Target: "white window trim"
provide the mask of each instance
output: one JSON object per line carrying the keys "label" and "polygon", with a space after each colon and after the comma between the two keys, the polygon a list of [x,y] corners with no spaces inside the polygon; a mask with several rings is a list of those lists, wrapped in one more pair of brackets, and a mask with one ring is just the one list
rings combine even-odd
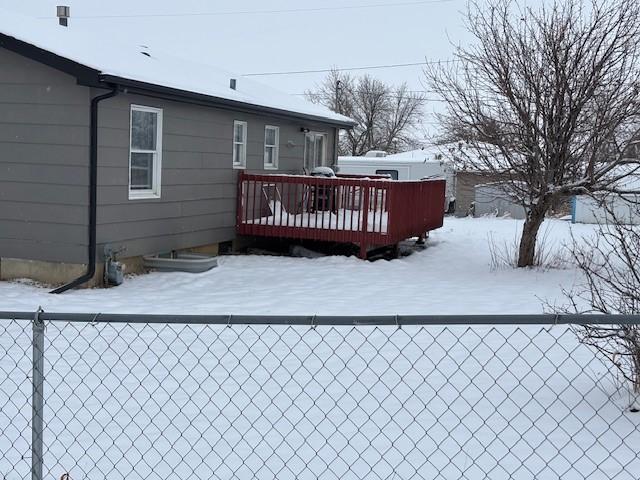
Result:
{"label": "white window trim", "polygon": [[[326,132],[314,131],[310,131],[305,133],[305,140],[304,144],[305,146],[305,150],[303,154],[303,159],[306,159],[307,155],[307,148],[306,137],[311,135],[316,136],[323,136],[324,138],[322,153],[321,158],[321,165],[315,165],[318,166],[325,166],[327,158],[326,155],[327,149],[328,135]],[[307,166],[305,163],[304,167],[307,168]],[[314,141],[315,143],[315,138]]]}
{"label": "white window trim", "polygon": [[[277,170],[279,162],[279,141],[280,143],[279,134],[279,127],[271,125],[265,125],[264,155],[264,169],[271,170]],[[275,130],[275,145],[267,145],[267,130]],[[267,147],[270,147],[274,149],[273,164],[267,163]]]}
{"label": "white window trim", "polygon": [[[159,108],[132,104],[130,108],[129,143],[129,174],[128,197],[130,200],[143,199],[153,199],[161,197],[161,180],[162,158],[162,140],[163,110]],[[156,146],[156,150],[133,150],[132,145],[132,123],[133,111],[137,111],[152,112],[157,114]],[[153,177],[152,182],[153,188],[144,190],[140,189],[131,190],[131,161],[132,153],[153,153]]]}
{"label": "white window trim", "polygon": [[[233,125],[232,140],[232,149],[233,169],[246,169],[247,149],[247,139],[248,123],[245,121],[241,121],[235,120]],[[236,125],[243,125],[243,137],[242,142],[236,142],[235,137]],[[244,146],[242,153],[242,157],[239,161],[235,158],[236,152],[235,146],[241,144]]]}

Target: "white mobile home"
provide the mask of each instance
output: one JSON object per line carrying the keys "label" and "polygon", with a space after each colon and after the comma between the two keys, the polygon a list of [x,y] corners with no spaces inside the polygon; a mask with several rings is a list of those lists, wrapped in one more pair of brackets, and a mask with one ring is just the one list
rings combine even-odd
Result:
{"label": "white mobile home", "polygon": [[387,175],[394,180],[418,180],[428,178],[445,178],[446,184],[445,208],[448,212],[455,202],[455,173],[452,164],[444,160],[439,150],[432,150],[423,149],[390,155],[386,155],[382,152],[376,151],[361,157],[353,156],[338,156],[338,172],[342,174],[371,175]]}

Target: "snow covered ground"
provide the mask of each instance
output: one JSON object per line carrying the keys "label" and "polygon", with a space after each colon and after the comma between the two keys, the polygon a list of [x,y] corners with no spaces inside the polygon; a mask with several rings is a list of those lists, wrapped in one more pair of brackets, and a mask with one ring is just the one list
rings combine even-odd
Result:
{"label": "snow covered ground", "polygon": [[[45,477],[57,478],[69,471],[71,478],[150,479],[178,478],[339,479],[479,478],[504,479],[635,479],[639,470],[640,416],[625,410],[628,400],[605,364],[566,327],[322,327],[83,324],[57,323],[47,324],[45,350]],[[49,311],[290,314],[495,313],[542,312],[542,301],[562,301],[562,290],[580,281],[575,270],[491,270],[488,237],[498,242],[512,242],[521,224],[515,220],[489,219],[447,219],[444,228],[432,234],[425,251],[401,260],[368,263],[352,258],[297,259],[269,257],[224,257],[219,268],[204,274],[157,273],[127,279],[125,285],[107,290],[84,290],[53,297],[45,289],[18,283],[0,283],[0,310],[34,310],[39,304]],[[0,472],[6,480],[28,477],[30,430],[30,323],[0,320]],[[593,227],[550,220],[547,241],[559,244],[569,239],[571,228],[577,237],[593,233]]]}
{"label": "snow covered ground", "polygon": [[[0,282],[0,310],[34,310],[41,305],[46,311],[208,314],[443,314],[542,313],[542,303],[563,301],[562,288],[572,288],[578,276],[574,269],[491,270],[488,237],[492,236],[497,243],[512,242],[523,225],[520,221],[494,218],[466,219],[446,218],[444,227],[432,233],[426,250],[406,258],[392,261],[365,262],[356,258],[334,257],[310,259],[258,256],[242,256],[222,257],[218,268],[202,274],[172,273],[155,273],[127,278],[124,285],[106,290],[79,290],[56,296],[48,294],[46,289],[20,283]],[[577,237],[594,233],[594,226],[576,225],[551,219],[543,227],[548,239],[558,249],[569,240],[571,229]]]}

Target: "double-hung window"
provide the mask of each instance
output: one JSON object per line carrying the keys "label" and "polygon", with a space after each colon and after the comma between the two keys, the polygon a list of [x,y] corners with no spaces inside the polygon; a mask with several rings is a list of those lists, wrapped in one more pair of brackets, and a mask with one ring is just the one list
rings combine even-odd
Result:
{"label": "double-hung window", "polygon": [[326,134],[311,132],[305,134],[305,141],[304,162],[306,170],[311,170],[316,167],[325,165],[326,139]]}
{"label": "double-hung window", "polygon": [[233,168],[246,168],[247,139],[247,122],[241,121],[234,121],[233,142]]}
{"label": "double-hung window", "polygon": [[279,145],[279,127],[266,125],[265,130],[264,160],[264,169],[278,169]]}
{"label": "double-hung window", "polygon": [[159,198],[161,187],[162,134],[162,110],[157,108],[136,105],[132,105],[130,115],[130,147],[129,170],[129,199]]}

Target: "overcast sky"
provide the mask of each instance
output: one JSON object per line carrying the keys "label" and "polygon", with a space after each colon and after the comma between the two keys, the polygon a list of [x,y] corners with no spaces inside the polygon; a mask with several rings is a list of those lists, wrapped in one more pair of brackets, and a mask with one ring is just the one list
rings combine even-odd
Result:
{"label": "overcast sky", "polygon": [[[43,22],[56,22],[55,6],[60,4],[71,5],[70,28],[88,28],[105,37],[105,43],[112,36],[157,48],[193,59],[200,59],[238,73],[277,72],[412,63],[451,58],[452,43],[464,42],[463,13],[467,0],[236,0],[232,2],[196,0],[20,0],[0,0],[0,7],[39,18]],[[288,93],[302,93],[323,79],[324,73],[263,76],[254,78]],[[397,68],[363,70],[352,73],[369,73],[390,83],[407,83],[414,91],[423,89],[420,65]],[[436,102],[428,105],[429,112],[438,107]]]}

